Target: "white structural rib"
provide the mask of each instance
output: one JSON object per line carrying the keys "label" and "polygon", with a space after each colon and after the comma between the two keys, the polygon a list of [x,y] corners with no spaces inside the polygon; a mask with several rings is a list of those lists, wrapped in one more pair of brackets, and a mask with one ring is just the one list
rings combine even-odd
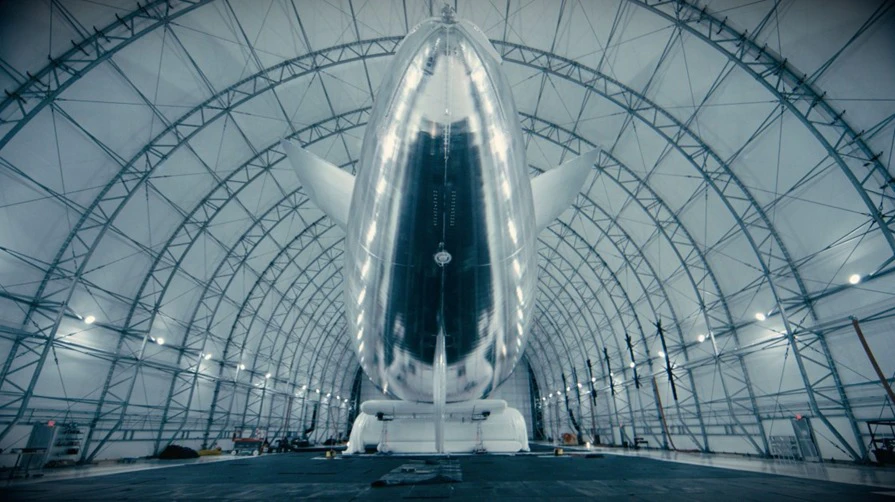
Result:
{"label": "white structural rib", "polygon": [[586,153],[536,177],[531,182],[537,231],[541,231],[568,208],[577,194],[583,189],[586,181],[599,154],[600,149],[595,149]]}
{"label": "white structural rib", "polygon": [[349,173],[309,152],[289,140],[282,140],[281,145],[286,152],[300,182],[310,199],[328,216],[344,230],[346,228],[355,181],[355,177]]}

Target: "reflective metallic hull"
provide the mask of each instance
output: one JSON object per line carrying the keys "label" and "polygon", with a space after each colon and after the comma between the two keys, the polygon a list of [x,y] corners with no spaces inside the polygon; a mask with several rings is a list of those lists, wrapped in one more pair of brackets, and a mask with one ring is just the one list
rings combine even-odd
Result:
{"label": "reflective metallic hull", "polygon": [[365,136],[347,226],[345,274],[349,332],[363,369],[382,390],[407,401],[433,402],[433,364],[439,332],[445,336],[447,402],[472,400],[486,396],[509,376],[524,350],[536,290],[536,227],[523,141],[510,88],[490,43],[476,27],[447,17],[424,21],[402,42],[380,89]]}

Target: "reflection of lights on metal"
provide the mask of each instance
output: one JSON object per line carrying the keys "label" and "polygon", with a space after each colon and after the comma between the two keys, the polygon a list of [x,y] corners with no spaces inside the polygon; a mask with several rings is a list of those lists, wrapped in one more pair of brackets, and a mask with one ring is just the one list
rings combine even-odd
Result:
{"label": "reflection of lights on metal", "polygon": [[633,369],[634,367],[635,369],[636,365],[634,362],[630,362],[629,365],[629,367]]}
{"label": "reflection of lights on metal", "polygon": [[524,331],[523,327],[521,323],[517,323],[516,328],[517,326],[517,331],[520,337],[523,335]]}
{"label": "reflection of lights on metal", "polygon": [[700,343],[704,342],[706,338],[705,335],[701,334],[699,336],[698,334],[697,341]]}
{"label": "reflection of lights on metal", "polygon": [[357,302],[359,304],[363,303],[364,298],[365,298],[366,291],[366,287],[363,287],[358,297]]}
{"label": "reflection of lights on metal", "polygon": [[361,327],[358,331],[358,332],[356,337],[359,342],[362,339],[363,335],[363,327]]}
{"label": "reflection of lights on metal", "polygon": [[268,372],[267,374],[266,372],[265,378],[267,379],[271,378],[272,374],[273,373]]}
{"label": "reflection of lights on metal", "polygon": [[592,383],[595,383],[596,381],[596,377],[592,377],[591,380]]}
{"label": "reflection of lights on metal", "polygon": [[240,369],[238,370],[245,370],[246,368],[245,364],[241,364],[243,363],[239,364],[238,368]]}
{"label": "reflection of lights on metal", "polygon": [[521,265],[518,259],[514,257],[512,264],[514,271],[516,275],[521,277]]}
{"label": "reflection of lights on metal", "polygon": [[417,66],[411,65],[408,69],[405,75],[407,86],[407,88],[413,88],[417,86],[423,77],[423,73]]}
{"label": "reflection of lights on metal", "polygon": [[521,308],[517,310],[517,315],[520,321],[524,319],[524,314]]}
{"label": "reflection of lights on metal", "polygon": [[505,196],[508,200],[511,196],[511,190],[510,185],[507,179],[504,179],[501,184],[502,191]]}
{"label": "reflection of lights on metal", "polygon": [[207,353],[203,356],[205,360],[210,360],[212,358],[212,354],[211,353]]}
{"label": "reflection of lights on metal", "polygon": [[367,232],[366,237],[366,245],[370,245],[375,237],[377,230],[377,225],[375,219],[370,226]]}
{"label": "reflection of lights on metal", "polygon": [[384,159],[389,159],[393,158],[397,150],[398,139],[397,134],[393,131],[391,131],[385,135],[382,140],[382,150]]}
{"label": "reflection of lights on metal", "polygon": [[367,278],[367,274],[370,270],[370,257],[368,256],[360,270],[360,275],[362,279],[366,279]]}
{"label": "reflection of lights on metal", "polygon": [[358,351],[363,351],[365,346],[365,341],[361,341],[361,342],[358,347]]}
{"label": "reflection of lights on metal", "polygon": [[490,146],[493,153],[498,157],[505,158],[509,145],[506,136],[503,131],[493,127],[489,129],[492,135],[490,142]]}
{"label": "reflection of lights on metal", "polygon": [[368,256],[363,265],[361,269],[361,276],[362,278],[366,278],[366,276],[369,270],[371,263],[370,257]]}
{"label": "reflection of lights on metal", "polygon": [[524,295],[522,290],[520,286],[517,286],[516,289],[516,294],[518,299],[520,303],[523,302],[524,302]]}
{"label": "reflection of lights on metal", "polygon": [[848,280],[850,284],[855,285],[860,283],[862,278],[859,274],[852,274],[849,278]]}
{"label": "reflection of lights on metal", "polygon": [[157,337],[155,341],[160,346],[165,344],[165,339],[161,337]]}
{"label": "reflection of lights on metal", "polygon": [[387,183],[386,184],[386,179],[383,177],[378,180],[375,190],[376,189],[377,194],[382,194],[385,190]]}
{"label": "reflection of lights on metal", "polygon": [[486,88],[487,79],[487,75],[483,66],[479,66],[477,69],[470,74],[471,79],[476,86],[480,91]]}
{"label": "reflection of lights on metal", "polygon": [[664,358],[666,355],[664,351],[660,351],[659,350],[658,355],[660,358]]}
{"label": "reflection of lights on metal", "polygon": [[759,312],[755,314],[755,319],[759,321],[764,321],[766,320],[766,316],[764,313],[760,312]]}
{"label": "reflection of lights on metal", "polygon": [[517,242],[518,238],[517,230],[514,222],[511,218],[509,221],[508,219],[508,230],[511,240],[515,243]]}
{"label": "reflection of lights on metal", "polygon": [[93,324],[96,320],[95,316],[91,315],[88,315],[83,319],[85,324],[89,324],[87,325]]}

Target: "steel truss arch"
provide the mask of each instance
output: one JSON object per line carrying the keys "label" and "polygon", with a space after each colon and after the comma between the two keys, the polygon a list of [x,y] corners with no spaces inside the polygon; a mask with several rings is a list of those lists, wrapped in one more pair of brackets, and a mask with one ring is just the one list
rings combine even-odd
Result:
{"label": "steel truss arch", "polygon": [[[237,312],[225,342],[224,356],[220,362],[219,375],[223,375],[227,368],[241,368],[251,330],[263,303],[276,281],[269,279],[263,280],[268,274],[273,273],[278,277],[283,274],[294,261],[303,251],[311,248],[311,242],[301,242],[299,246],[288,245],[274,257],[250,289],[242,305]],[[214,422],[215,411],[223,398],[220,395],[224,382],[219,376],[210,404],[205,436],[209,435]],[[230,396],[230,403],[226,411],[222,433],[229,423],[235,398],[236,386],[234,385],[233,392]],[[324,270],[327,264],[318,267],[313,259],[310,264],[316,266],[312,271],[315,276]],[[288,290],[293,291],[304,274],[299,274]],[[290,370],[293,376],[291,384],[293,388],[298,385],[297,379],[298,373]],[[320,235],[336,227],[330,221],[324,230],[318,231]],[[315,229],[325,220],[321,219],[308,226],[308,229]],[[267,289],[260,293],[256,291],[267,283]],[[302,289],[310,285],[312,280],[305,280]],[[297,249],[295,256],[289,256],[289,250]],[[314,235],[311,240],[316,241],[318,235]],[[292,301],[297,302],[299,295]],[[234,347],[239,351],[230,351]],[[302,318],[296,315],[296,320]],[[305,267],[306,271],[311,267]],[[301,345],[297,342],[296,347]]]}
{"label": "steel truss arch", "polygon": [[[252,167],[252,163],[257,159],[263,155],[267,155],[265,168],[269,168],[274,163],[282,159],[282,154],[275,162],[270,162],[270,156],[269,158],[270,149],[263,151],[244,164],[241,169],[247,166]],[[239,169],[223,180],[219,186],[229,187],[233,179],[237,178],[236,173],[240,172]],[[338,122],[338,120],[335,129],[331,130],[327,129],[329,131],[326,135],[317,134],[316,139],[322,139],[331,135],[335,131],[345,130]],[[299,132],[308,131],[318,131],[321,129],[326,129],[317,124],[313,125]],[[365,110],[360,110],[356,112],[350,112],[343,115],[364,117]],[[203,206],[207,201],[216,199],[225,200],[222,198],[218,198],[209,196],[205,198],[200,206]],[[193,227],[197,227],[204,228],[208,223],[207,219],[201,226],[196,222],[191,222]],[[230,197],[232,197],[246,185],[239,185],[239,188],[235,191],[231,191]],[[226,286],[215,289],[218,291],[226,291]],[[178,233],[176,232],[168,242],[172,242]],[[208,208],[203,211],[207,217],[210,210]],[[358,125],[358,121],[352,122],[348,122],[354,126]],[[191,216],[197,212],[198,208],[190,213]],[[250,180],[255,178],[255,176],[246,176]],[[218,204],[217,210],[224,205],[223,204]],[[159,299],[163,298],[164,294],[158,296]],[[334,119],[342,119],[344,117],[340,116]],[[187,328],[187,333],[190,333],[190,327]],[[215,206],[210,206],[211,210],[215,208]],[[181,227],[182,228],[186,227],[184,223]],[[242,178],[241,174],[238,178]],[[262,219],[258,221],[263,221],[263,217]],[[186,218],[185,222],[189,220]],[[238,242],[239,242],[243,239],[241,238]]]}
{"label": "steel truss arch", "polygon": [[[815,342],[820,345],[824,361],[811,360],[825,372],[819,381],[831,376],[836,381],[838,404],[846,413],[851,431],[855,436],[858,452],[836,429],[821,410],[816,400],[814,384],[809,374],[789,320],[775,279],[752,232],[756,228],[765,234],[761,242],[772,240],[783,255],[791,276],[795,280],[801,298],[809,298],[808,293],[797,267],[792,260],[783,242],[764,211],[727,164],[686,125],[658,106],[645,96],[597,71],[563,57],[515,44],[503,42],[496,44],[502,48],[503,59],[550,73],[578,84],[612,102],[650,127],[686,158],[719,197],[736,222],[756,256],[786,329],[786,333],[804,384],[812,412],[822,421],[855,461],[866,460],[867,450],[825,339],[815,334]],[[746,211],[741,212],[731,203],[731,199],[748,202]],[[808,303],[804,307],[813,319],[818,320],[812,305]],[[740,190],[736,195],[728,194],[730,190]]]}
{"label": "steel truss arch", "polygon": [[[844,145],[849,146],[858,142],[863,146],[863,141],[861,140],[860,135],[856,135],[853,130],[849,134],[847,130],[843,137],[847,136],[854,138]],[[76,235],[74,238],[70,238],[66,244],[63,248],[65,248],[70,245],[74,246],[76,242],[80,242],[87,243],[87,241]],[[53,345],[54,341],[55,332],[51,332],[53,333],[46,337],[46,341],[44,343],[48,346]],[[85,229],[85,233],[89,233],[90,231],[94,231],[98,228],[91,223],[82,225]],[[666,3],[664,4],[660,4],[655,6],[651,6],[646,3],[646,7],[652,9],[661,9],[665,8],[671,4]],[[769,283],[773,284],[771,277],[775,274],[765,266],[765,273],[768,279]],[[830,360],[829,355],[827,352],[827,356],[829,360],[828,363],[830,367],[834,373],[834,378],[838,380],[838,377],[835,376],[835,366],[831,358]],[[763,266],[765,265],[764,260],[757,247],[753,242],[753,247],[756,247],[756,253],[758,257],[759,262],[761,262]],[[806,389],[809,395],[812,394],[809,383],[807,378],[804,374],[804,369],[802,369],[803,377],[806,381]],[[793,273],[792,277],[798,278],[798,268],[791,264],[791,260],[789,260]],[[794,349],[797,350],[797,345],[794,339],[792,339],[792,330],[788,328],[788,332],[790,333],[790,341]],[[694,23],[693,18],[687,18],[682,21],[679,17],[677,20],[678,23]],[[89,253],[79,255],[83,260],[82,265],[89,261]],[[71,285],[72,289],[76,285],[79,279],[79,274],[75,274]],[[20,409],[24,409],[26,406],[28,397],[26,393]],[[782,305],[781,300],[778,296],[778,303],[780,306],[780,310],[781,314],[784,314],[784,321],[786,318],[784,313]],[[695,7],[694,7],[682,2],[679,2],[679,4],[694,11]],[[95,247],[96,243],[103,237],[99,235],[94,242],[93,248],[92,246],[89,252],[92,253],[92,251]],[[64,263],[63,264],[61,260],[57,260],[58,263],[53,266],[59,265],[57,268],[62,271]],[[117,210],[115,213],[111,213],[112,217],[108,219],[107,225],[110,225],[114,219],[114,215],[117,214]],[[46,285],[46,280],[54,280],[50,278],[53,277],[53,271],[50,271],[47,275],[45,282]],[[839,389],[841,397],[845,398],[844,397],[844,393],[842,393],[842,389],[841,384],[837,382],[837,388]],[[804,96],[798,96],[794,95],[790,98],[798,98],[799,102],[805,100]],[[732,41],[730,40],[721,40],[715,39],[715,42],[720,44]],[[801,291],[806,303],[808,302],[807,298],[807,294],[803,288]],[[861,192],[863,197],[868,200],[870,200],[866,198],[868,197],[866,189],[862,192],[859,188],[859,192]],[[699,24],[703,22],[706,18],[701,15],[699,19],[695,23]],[[55,298],[59,292],[55,291],[46,296]],[[843,151],[838,148],[840,144],[837,144],[836,147],[837,157],[840,157],[840,163],[841,161],[841,155],[838,155],[838,152]],[[735,335],[735,326],[732,322],[728,325]],[[781,70],[787,70],[785,60],[780,66]],[[660,125],[656,126],[663,130],[668,130],[669,126],[665,125],[665,126]],[[760,225],[757,225],[753,222],[749,222],[747,226],[751,225],[753,228],[758,227],[760,228]],[[880,229],[885,233],[887,228],[884,224],[880,224]],[[43,359],[39,360],[42,361],[37,364],[37,373],[39,373],[40,368]],[[706,152],[700,153],[698,152],[693,155],[697,158],[700,156],[705,154]],[[711,41],[711,34],[714,28],[710,27],[708,36]],[[759,211],[762,211],[759,205],[753,201],[752,202]],[[878,158],[873,159],[879,167],[883,167],[879,163]],[[850,411],[847,405],[847,401],[844,401],[846,412]],[[41,289],[41,294],[37,296],[42,296],[45,288],[42,284]],[[758,52],[758,56],[762,56],[763,52],[759,48]],[[790,99],[785,95],[781,94],[781,99]],[[151,156],[148,149],[146,155],[147,159]],[[758,74],[764,76],[770,76],[774,74],[771,72],[766,75]],[[708,18],[709,26],[712,22],[712,18]],[[721,24],[719,29],[719,33],[724,26],[725,25]],[[811,107],[819,106],[819,103],[814,103]],[[722,192],[721,197],[722,199],[726,200],[726,198]],[[105,212],[101,210],[99,212],[105,217]],[[761,229],[764,230],[773,230],[773,228],[768,225],[769,229]],[[745,50],[742,56],[744,57],[748,54]],[[134,180],[132,179],[128,179],[128,183],[132,183]],[[706,270],[710,271],[710,266],[709,268],[706,262]],[[71,289],[67,298],[70,299],[71,297]],[[814,123],[811,121],[806,122],[806,127],[810,123]],[[649,293],[644,289],[645,294],[649,297]],[[871,178],[870,177],[864,179],[864,183]],[[62,256],[64,249],[60,252],[59,256]],[[829,352],[824,345],[823,350]],[[852,416],[851,419],[852,424],[854,423],[854,419]],[[891,245],[891,236],[886,238],[888,238]],[[516,50],[516,48],[512,48],[509,52]],[[7,370],[9,369],[8,365],[3,369]],[[555,56],[553,55],[547,55],[548,58]],[[705,261],[704,255],[702,256],[703,263]],[[54,329],[58,328],[58,320],[57,323]],[[809,108],[808,113],[811,114],[811,108]],[[92,217],[89,221],[96,221]],[[104,229],[100,233],[104,232],[106,227],[101,227]],[[674,246],[672,246],[676,251],[677,253],[677,248]],[[825,103],[821,96],[821,102]],[[695,246],[695,248],[698,252],[698,246]],[[151,153],[155,156],[156,151]],[[132,185],[135,192],[135,186],[137,185]],[[187,336],[189,335],[190,331],[187,331]],[[82,219],[82,222],[89,220]],[[821,339],[820,343],[823,344],[823,340]],[[671,238],[666,236],[671,242]],[[628,256],[627,254],[623,255],[627,258]],[[257,315],[257,310],[253,315]],[[135,182],[138,186],[139,181]],[[748,37],[746,37],[746,41],[748,42]],[[859,437],[858,435],[860,445],[860,434]],[[643,2],[635,2],[639,4]],[[359,59],[363,60],[364,58],[362,57]],[[794,104],[791,106],[795,107],[796,105]],[[181,144],[185,140],[181,140]],[[67,303],[67,299],[63,304]],[[744,228],[744,232],[749,233],[745,230]],[[722,300],[724,295],[721,295]],[[704,8],[702,13],[704,15]],[[777,294],[775,290],[775,297]],[[729,311],[727,314],[729,318]],[[749,55],[753,55],[750,52]],[[753,66],[753,72],[754,70],[754,64]],[[555,71],[554,69],[549,71]],[[674,143],[678,143],[675,140]],[[873,216],[876,216],[875,212]],[[781,247],[780,249],[786,249]],[[29,318],[32,316],[29,314]],[[45,333],[43,330],[41,333]],[[128,197],[130,196],[126,196],[125,199]],[[316,71],[315,69],[311,71]],[[558,74],[557,72],[553,74]],[[122,201],[122,206],[124,203]],[[39,297],[36,301],[40,299]],[[782,244],[782,240],[780,243]],[[67,270],[65,273],[67,274]],[[45,354],[43,357],[45,358]],[[862,186],[863,188],[863,181]],[[714,21],[717,22],[717,20]],[[714,27],[717,28],[717,26]]]}
{"label": "steel truss arch", "polygon": [[[35,306],[49,301],[58,301],[64,305],[68,304],[91,256],[121,210],[161,163],[208,124],[263,91],[289,80],[314,73],[331,66],[341,63],[392,54],[400,38],[393,37],[342,45],[320,51],[316,51],[279,64],[270,70],[253,75],[231,86],[197,106],[169,125],[125,164],[80,217],[56,255],[35,295]],[[20,402],[19,409],[12,421],[0,434],[1,440],[21,418],[62,320],[62,309],[57,315],[48,317],[32,306],[26,315],[25,325],[34,324],[41,339],[47,341],[22,353],[23,338],[16,341],[0,374],[0,381],[6,381],[9,373],[33,367],[28,387],[4,406]],[[13,361],[25,354],[36,354],[37,358],[12,369]],[[62,286],[48,290],[49,284],[54,280],[62,282]],[[69,270],[62,268],[72,264],[76,266]]]}
{"label": "steel truss arch", "polygon": [[[679,0],[651,3],[647,0],[625,0],[661,17],[698,38],[734,62],[757,81],[794,115],[800,120],[836,162],[863,201],[872,219],[876,223],[893,253],[893,257],[881,268],[895,260],[895,238],[892,227],[895,223],[895,179],[882,163],[879,154],[874,154],[862,137],[863,131],[857,133],[843,117],[844,112],[837,112],[825,97],[826,93],[818,92],[805,74],[799,74],[788,61],[775,54],[765,46],[761,47],[750,37],[747,30],[740,33],[727,23],[727,18],[720,20],[707,11],[706,7],[700,8],[687,0]],[[870,198],[871,193],[879,195],[882,202],[887,201],[892,215],[887,216]]]}
{"label": "steel truss arch", "polygon": [[[276,281],[268,281],[268,284],[271,284]],[[287,288],[287,290],[291,290],[293,288],[289,287],[291,288]],[[268,332],[270,330],[265,330],[265,332]],[[276,331],[282,332],[282,330],[278,330]],[[318,351],[314,351],[315,354]],[[288,330],[291,331],[293,330]],[[294,368],[294,365],[293,366]]]}
{"label": "steel truss arch", "polygon": [[[731,334],[736,346],[740,345],[737,329],[721,288],[713,271],[704,254],[690,233],[681,222],[677,214],[668,207],[660,196],[630,168],[607,152],[601,151],[597,163],[599,174],[607,176],[634,201],[638,204],[642,211],[649,216],[656,225],[656,229],[652,235],[644,240],[644,245],[648,244],[655,236],[661,234],[670,245],[691,285],[701,308],[700,312],[710,333],[713,329],[712,317],[705,302],[697,281],[693,276],[692,270],[702,268],[714,289],[717,303],[721,305],[724,317],[721,321],[726,332]],[[537,135],[574,152],[598,147],[598,146],[562,127],[528,114],[520,114],[524,126]],[[761,418],[758,413],[757,405],[744,358],[737,356],[741,374],[732,378],[744,383],[744,390],[748,393],[752,408],[748,411],[754,416],[755,422],[762,439],[763,448],[752,442],[759,455],[769,455],[769,447]],[[711,339],[724,392],[727,397],[731,417],[748,437],[748,433],[732,409],[732,394],[724,377],[718,347],[712,334]],[[679,348],[688,362],[689,355],[678,318],[674,313],[674,308],[669,304],[673,322],[672,327],[678,334],[680,342]],[[659,277],[639,247],[639,256],[646,262],[653,277]],[[680,247],[689,245],[688,259],[681,254]],[[664,297],[668,298],[663,283],[659,281]],[[684,237],[683,241],[674,237],[679,233]],[[653,307],[657,320],[659,317],[658,310]],[[641,285],[643,292],[648,290]]]}
{"label": "steel truss arch", "polygon": [[50,63],[32,76],[13,92],[7,92],[0,104],[0,128],[7,129],[0,139],[0,151],[12,137],[44,108],[51,103],[72,84],[98,65],[137,39],[214,0],[149,0],[137,9],[123,16],[116,15],[116,21],[99,30],[95,29],[93,34],[85,34],[86,38],[78,43],[72,42],[73,47],[57,58],[48,57]]}

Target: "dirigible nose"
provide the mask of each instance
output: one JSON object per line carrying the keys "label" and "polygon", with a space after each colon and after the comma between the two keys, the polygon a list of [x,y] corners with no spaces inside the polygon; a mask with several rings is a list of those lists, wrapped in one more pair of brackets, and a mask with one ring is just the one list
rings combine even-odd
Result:
{"label": "dirigible nose", "polygon": [[409,34],[397,52],[395,68],[398,73],[389,77],[398,96],[395,103],[397,116],[412,108],[433,124],[443,124],[465,122],[471,127],[477,127],[483,124],[472,119],[483,111],[479,108],[484,105],[486,114],[494,112],[497,106],[494,85],[498,79],[494,76],[500,72],[500,57],[482,31],[467,21],[455,18],[452,9],[445,8],[440,17],[431,18],[422,23]]}
{"label": "dirigible nose", "polygon": [[[439,52],[457,55],[457,51],[461,46],[467,50],[473,50],[479,58],[490,63],[500,64],[501,58],[499,54],[481,29],[468,21],[457,18],[453,9],[445,4],[440,16],[427,19],[412,29],[398,47],[398,59],[404,59],[411,60],[420,55],[431,56]],[[464,56],[470,58],[469,53]]]}

